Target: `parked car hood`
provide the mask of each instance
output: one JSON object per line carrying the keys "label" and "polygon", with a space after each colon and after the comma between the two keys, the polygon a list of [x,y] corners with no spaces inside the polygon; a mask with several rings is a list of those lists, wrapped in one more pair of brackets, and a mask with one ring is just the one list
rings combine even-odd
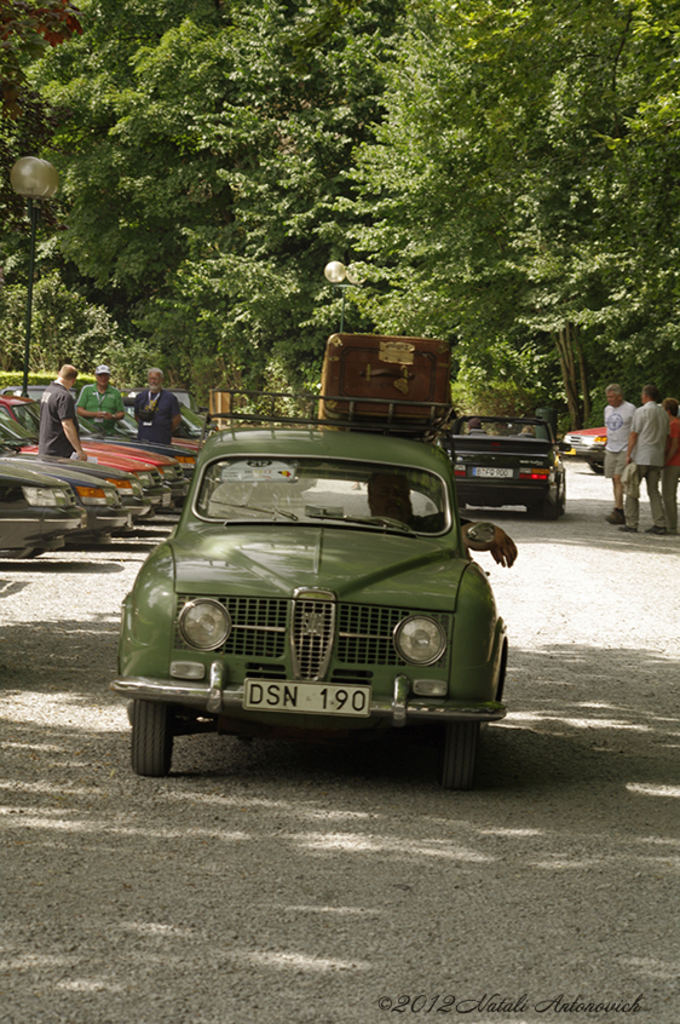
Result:
{"label": "parked car hood", "polygon": [[246,596],[278,593],[287,599],[298,586],[331,589],[340,599],[441,610],[443,599],[454,612],[460,580],[469,560],[451,556],[451,545],[410,535],[403,536],[356,530],[330,529],[318,527],[273,527],[269,524],[262,529],[212,526],[184,533],[181,540],[169,540],[174,559],[176,591],[183,594],[222,595],[228,583],[229,592]]}

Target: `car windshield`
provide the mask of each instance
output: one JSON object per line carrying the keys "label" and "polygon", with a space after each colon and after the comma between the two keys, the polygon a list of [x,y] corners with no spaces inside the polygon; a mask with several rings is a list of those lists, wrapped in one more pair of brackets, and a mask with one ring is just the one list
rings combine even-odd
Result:
{"label": "car windshield", "polygon": [[38,433],[40,420],[39,403],[35,401],[18,403],[13,406],[13,411],[17,421],[31,434],[35,435]]}
{"label": "car windshield", "polygon": [[492,437],[509,437],[527,439],[536,438],[545,440],[549,439],[547,427],[544,423],[528,423],[526,419],[518,419],[506,418],[500,419],[488,417],[468,417],[461,422],[460,434],[479,437],[486,435]]}
{"label": "car windshield", "polygon": [[307,524],[346,525],[412,534],[440,534],[450,529],[451,515],[445,484],[439,476],[419,470],[380,464],[345,460],[305,459],[276,460],[257,457],[234,457],[215,461],[208,466],[203,476],[195,507],[199,517],[228,523],[238,521],[275,521]]}
{"label": "car windshield", "polygon": [[14,439],[29,440],[33,439],[35,432],[34,427],[29,430],[25,429],[22,425],[16,422],[6,408],[0,406],[0,425],[2,425],[4,436]]}

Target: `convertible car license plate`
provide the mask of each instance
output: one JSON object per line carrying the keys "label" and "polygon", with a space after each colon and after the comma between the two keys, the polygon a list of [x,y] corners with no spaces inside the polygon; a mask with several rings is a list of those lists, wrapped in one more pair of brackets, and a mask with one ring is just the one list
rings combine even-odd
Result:
{"label": "convertible car license plate", "polygon": [[342,686],[292,681],[274,681],[245,679],[243,709],[259,711],[295,712],[308,714],[339,715],[357,717],[366,717],[370,716],[371,696],[371,688],[362,686]]}
{"label": "convertible car license plate", "polygon": [[492,478],[513,478],[513,471],[511,468],[493,467],[473,467],[472,472],[472,476]]}

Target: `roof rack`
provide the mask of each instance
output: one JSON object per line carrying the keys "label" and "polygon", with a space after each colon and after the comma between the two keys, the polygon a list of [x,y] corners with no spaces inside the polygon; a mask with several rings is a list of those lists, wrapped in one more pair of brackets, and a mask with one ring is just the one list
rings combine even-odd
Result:
{"label": "roof rack", "polygon": [[[211,411],[207,420],[225,420],[245,424],[269,426],[273,423],[289,426],[300,426],[407,436],[426,441],[434,441],[448,426],[454,414],[453,407],[447,403],[407,401],[403,397],[399,400],[306,393],[273,392],[227,389],[212,389],[211,394]],[[276,406],[283,402],[308,408],[306,412],[295,414],[280,413]],[[243,412],[243,405],[256,403],[265,407],[263,411]],[[319,411],[332,409],[339,405],[343,412],[321,415]],[[403,414],[408,407],[408,415]]]}

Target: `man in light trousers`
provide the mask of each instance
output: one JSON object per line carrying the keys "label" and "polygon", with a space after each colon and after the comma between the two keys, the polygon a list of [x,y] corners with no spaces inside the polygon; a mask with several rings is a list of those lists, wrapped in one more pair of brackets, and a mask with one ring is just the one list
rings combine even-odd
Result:
{"label": "man in light trousers", "polygon": [[633,404],[624,400],[622,388],[619,384],[611,383],[606,388],[607,405],[604,411],[604,421],[607,433],[604,463],[605,478],[612,479],[614,495],[614,507],[611,513],[605,517],[608,522],[615,525],[625,524],[623,497],[623,486],[620,478],[626,464],[627,448],[633,417],[636,410]]}
{"label": "man in light trousers", "polygon": [[[654,384],[646,384],[641,391],[642,406],[635,410],[628,443],[626,464],[633,462],[637,465],[640,482],[645,478],[654,525],[646,533],[663,535],[667,533],[667,523],[663,504],[659,491],[661,475],[665,460],[666,441],[669,430],[669,421],[666,412],[659,404],[660,393]],[[625,525],[618,528],[624,532],[638,532],[639,520],[639,499],[628,492],[625,497]]]}

